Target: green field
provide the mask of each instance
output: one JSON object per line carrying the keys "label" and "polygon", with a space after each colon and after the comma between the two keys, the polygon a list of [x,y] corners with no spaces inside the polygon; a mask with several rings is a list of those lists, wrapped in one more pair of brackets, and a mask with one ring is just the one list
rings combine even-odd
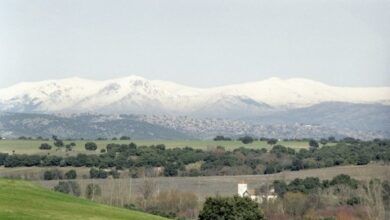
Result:
{"label": "green field", "polygon": [[0,179],[0,219],[5,220],[11,219],[18,220],[67,220],[72,219],[89,220],[120,219],[143,220],[163,220],[163,218],[135,211],[108,206],[96,203],[64,194],[47,190],[30,182],[15,180]]}
{"label": "green field", "polygon": [[[254,148],[258,149],[263,148],[269,149],[272,147],[264,141],[256,141],[250,144],[244,144],[239,141],[224,141],[202,140],[100,140],[94,141],[98,146],[98,150],[95,152],[100,152],[100,148],[101,149],[105,148],[107,144],[111,143],[126,144],[133,142],[140,146],[145,145],[150,146],[148,145],[164,144],[167,148],[184,147],[188,146],[193,148],[206,150],[215,148],[218,146],[223,146],[227,150],[232,150],[239,147]],[[65,154],[65,149],[57,151],[53,144],[53,141],[29,140],[0,140],[0,152],[5,153],[12,153],[21,154],[26,153],[24,154],[46,153],[50,152],[50,154]],[[308,148],[308,142],[304,141],[281,141],[277,143],[279,144],[296,149],[304,148]],[[83,145],[88,141],[84,140],[78,140],[74,141],[64,141],[65,144],[69,144],[71,142],[76,142],[76,146],[73,151],[68,154],[86,153]],[[53,149],[48,151],[39,150],[40,143],[48,143],[53,146]]]}

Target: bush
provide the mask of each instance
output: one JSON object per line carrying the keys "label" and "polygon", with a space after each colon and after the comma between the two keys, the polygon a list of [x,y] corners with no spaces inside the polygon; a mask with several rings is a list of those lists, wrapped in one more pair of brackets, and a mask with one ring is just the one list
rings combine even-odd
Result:
{"label": "bush", "polygon": [[46,143],[42,143],[39,148],[41,150],[49,150],[53,147],[52,146]]}
{"label": "bush", "polygon": [[44,177],[43,175],[44,180],[50,180],[63,179],[63,175],[61,171],[57,169],[52,169],[54,170],[46,170],[44,173]]}
{"label": "bush", "polygon": [[66,179],[76,179],[77,178],[77,174],[75,170],[71,169],[73,170],[70,170],[67,172],[65,174]]}
{"label": "bush", "polygon": [[255,220],[259,220],[264,219],[262,212],[259,208],[257,203],[253,201],[249,198],[245,197],[233,196],[235,197],[223,197],[207,198],[205,202],[202,210],[199,215],[199,220],[205,220],[228,219],[236,219]]}
{"label": "bush", "polygon": [[94,151],[98,148],[97,147],[96,143],[92,142],[88,142],[86,143],[85,144],[85,149],[87,150]]}

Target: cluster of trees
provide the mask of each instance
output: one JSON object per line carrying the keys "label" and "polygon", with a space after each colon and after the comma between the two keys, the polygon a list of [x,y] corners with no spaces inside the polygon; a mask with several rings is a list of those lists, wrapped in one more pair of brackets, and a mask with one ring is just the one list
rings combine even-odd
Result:
{"label": "cluster of trees", "polygon": [[338,219],[388,219],[390,215],[385,211],[390,209],[390,182],[386,180],[382,181],[375,179],[368,182],[364,181],[360,182],[347,175],[341,174],[330,180],[325,180],[321,181],[317,178],[313,177],[308,177],[304,179],[297,178],[289,183],[280,180],[274,181],[273,186],[278,194],[278,198],[271,200],[266,200],[260,205],[253,201],[248,197],[241,198],[237,196],[231,197],[221,197],[207,198],[199,215],[199,219],[203,220],[220,219],[266,219],[270,220],[291,219],[335,220]]}
{"label": "cluster of trees", "polygon": [[[32,166],[70,166],[77,167],[84,166],[88,167],[109,168],[115,167],[117,170],[129,168],[133,171],[142,168],[154,168],[158,167],[162,170],[161,174],[167,176],[227,175],[258,174],[268,174],[280,172],[284,170],[296,170],[312,168],[318,168],[350,164],[359,165],[363,165],[373,161],[383,161],[390,164],[390,140],[383,140],[363,141],[352,139],[345,141],[341,141],[333,145],[327,145],[320,148],[313,142],[311,149],[303,149],[297,150],[277,144],[276,143],[268,153],[266,149],[249,149],[241,147],[232,151],[227,151],[222,147],[206,151],[187,147],[181,148],[167,149],[164,145],[138,146],[134,143],[126,144],[107,144],[106,151],[98,155],[93,155],[79,154],[75,156],[71,156],[61,157],[53,155],[44,155],[4,154],[0,153],[0,165],[7,167]],[[87,143],[89,149],[95,149],[96,144],[92,143]]]}
{"label": "cluster of trees", "polygon": [[[76,146],[75,142],[72,142],[68,144],[64,144],[63,140],[59,139],[57,136],[53,135],[52,138],[54,142],[53,145],[57,147],[57,149],[59,149],[65,147],[66,151],[72,151],[74,146]],[[50,144],[46,143],[42,143],[39,147],[40,150],[51,150],[52,148],[52,146]],[[36,140],[44,140],[48,141],[50,139],[45,139],[41,138]]]}
{"label": "cluster of trees", "polygon": [[219,135],[217,136],[212,140],[217,141],[231,141],[232,139],[231,138]]}
{"label": "cluster of trees", "polygon": [[[67,194],[70,194],[78,197],[82,195],[81,188],[79,184],[75,181],[59,181],[59,183],[53,188],[54,190],[55,191]],[[91,183],[86,186],[85,193],[85,198],[92,200],[93,200],[97,197],[101,196],[102,192],[101,187],[97,184],[96,184]]]}
{"label": "cluster of trees", "polygon": [[308,177],[304,179],[297,178],[292,181],[288,184],[282,180],[276,180],[272,183],[275,190],[279,197],[283,197],[285,193],[290,192],[300,192],[308,194],[309,193],[314,193],[327,188],[338,185],[343,185],[351,188],[352,189],[358,189],[358,181],[350,177],[349,175],[342,174],[336,176],[331,180],[323,180],[322,183],[318,177]]}
{"label": "cluster of trees", "polygon": [[43,179],[45,180],[49,180],[66,179],[76,179],[77,177],[77,173],[74,169],[68,170],[70,171],[65,172],[65,175],[61,170],[57,169],[49,169],[51,170],[46,170],[43,175]]}
{"label": "cluster of trees", "polygon": [[[251,136],[248,135],[244,136],[243,136],[236,139],[244,144],[249,144],[254,142],[255,141],[265,141],[270,145],[275,145],[278,141],[277,139],[273,138],[264,138],[266,137],[259,138],[255,138]],[[233,139],[231,138],[219,135],[212,140],[217,141],[232,141]]]}
{"label": "cluster of trees", "polygon": [[138,195],[133,204],[126,204],[124,205],[126,208],[140,210],[148,212],[153,214],[158,215],[169,218],[182,219],[195,219],[198,214],[198,197],[194,193],[190,192],[183,192],[176,190],[162,191],[160,192],[155,181],[152,179],[144,179],[141,185],[140,184],[137,188]]}
{"label": "cluster of trees", "polygon": [[336,176],[330,180],[325,180],[321,181],[317,178],[310,177],[303,179],[296,179],[287,184],[285,181],[274,181],[273,185],[278,196],[276,200],[266,202],[261,205],[268,220],[276,219],[356,219],[389,219],[390,213],[386,213],[386,210],[390,210],[390,184],[389,180],[382,180],[374,179],[370,181],[359,181],[343,174]]}

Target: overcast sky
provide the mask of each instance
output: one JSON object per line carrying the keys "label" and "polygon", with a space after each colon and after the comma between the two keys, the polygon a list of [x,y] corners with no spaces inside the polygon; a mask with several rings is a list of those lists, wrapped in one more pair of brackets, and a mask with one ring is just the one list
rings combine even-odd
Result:
{"label": "overcast sky", "polygon": [[333,85],[348,86],[390,86],[390,0],[314,0],[271,0],[255,0],[251,1],[229,0],[196,0],[192,1],[174,0],[109,1],[85,0],[42,1],[36,0],[0,0],[0,87],[5,87],[21,81],[33,81],[71,77],[76,76],[93,79],[106,79],[132,75],[138,75],[150,79],[168,80],[197,87],[205,87],[265,79],[274,76],[282,78],[301,77],[317,80]]}

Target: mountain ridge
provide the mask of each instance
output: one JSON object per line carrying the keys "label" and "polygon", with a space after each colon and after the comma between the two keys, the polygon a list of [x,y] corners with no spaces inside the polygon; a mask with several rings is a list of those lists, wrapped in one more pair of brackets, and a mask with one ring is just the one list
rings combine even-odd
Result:
{"label": "mountain ridge", "polygon": [[100,113],[169,114],[191,115],[208,117],[216,114],[210,111],[220,110],[219,105],[223,105],[224,117],[235,117],[239,115],[245,117],[260,115],[268,111],[306,107],[325,102],[344,102],[360,104],[381,104],[390,105],[390,87],[338,87],[307,79],[301,78],[282,79],[274,77],[265,80],[208,88],[195,88],[168,81],[154,80],[149,80],[139,76],[133,76],[99,81],[75,77],[57,80],[48,80],[37,82],[22,82],[6,88],[0,89],[0,111],[52,113],[65,112],[77,113],[88,112]]}

